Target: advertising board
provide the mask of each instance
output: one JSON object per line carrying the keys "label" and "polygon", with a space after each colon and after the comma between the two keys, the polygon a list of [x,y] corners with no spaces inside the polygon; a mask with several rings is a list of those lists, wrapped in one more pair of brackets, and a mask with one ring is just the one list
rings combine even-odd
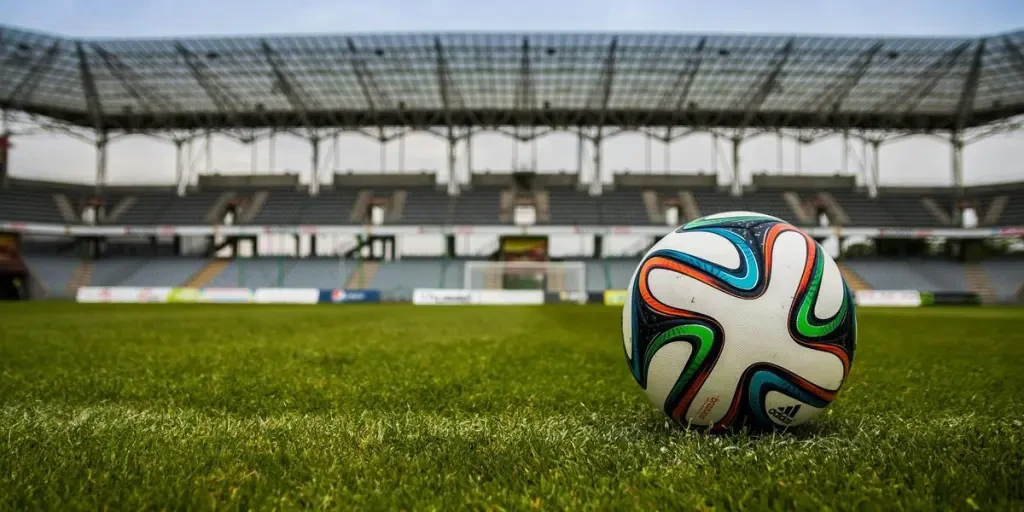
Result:
{"label": "advertising board", "polygon": [[480,305],[537,305],[544,304],[544,290],[477,290],[470,292],[470,303]]}
{"label": "advertising board", "polygon": [[348,303],[363,303],[380,302],[381,295],[379,290],[363,289],[353,289],[349,290],[343,289],[320,289],[318,296],[318,303],[331,303],[335,304]]}
{"label": "advertising board", "polygon": [[545,303],[545,292],[541,290],[476,290],[472,291],[461,289],[415,289],[413,293],[413,303],[417,305],[539,305]]}
{"label": "advertising board", "polygon": [[253,302],[263,304],[317,304],[319,297],[319,290],[314,288],[303,289],[283,288],[263,288],[257,289],[253,292]]}
{"label": "advertising board", "polygon": [[468,290],[456,289],[415,289],[413,292],[413,304],[418,305],[466,305],[471,304],[471,295]]}
{"label": "advertising board", "polygon": [[76,301],[82,303],[163,303],[168,301],[172,289],[165,287],[80,287],[76,293]]}
{"label": "advertising board", "polygon": [[858,306],[871,307],[918,307],[922,305],[921,292],[914,290],[863,290],[855,292],[855,302]]}
{"label": "advertising board", "polygon": [[605,306],[624,306],[627,296],[627,290],[606,290],[603,297]]}
{"label": "advertising board", "polygon": [[253,302],[253,290],[246,288],[204,288],[199,290],[199,294],[198,301],[206,303],[249,303]]}

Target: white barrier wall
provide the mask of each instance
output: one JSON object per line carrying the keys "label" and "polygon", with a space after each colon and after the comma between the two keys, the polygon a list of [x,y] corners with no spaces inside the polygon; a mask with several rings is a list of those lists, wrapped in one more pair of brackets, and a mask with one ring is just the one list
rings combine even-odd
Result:
{"label": "white barrier wall", "polygon": [[82,287],[77,290],[76,297],[76,302],[89,303],[162,303],[167,301],[172,289],[168,287],[147,288],[143,287]]}
{"label": "white barrier wall", "polygon": [[271,288],[267,289],[256,289],[253,295],[253,301],[257,303],[270,304],[315,304],[319,302],[320,292],[318,289],[298,289],[276,288]]}
{"label": "white barrier wall", "polygon": [[857,306],[872,307],[917,307],[922,306],[921,292],[912,290],[864,290],[855,292],[855,302]]}
{"label": "white barrier wall", "polygon": [[477,290],[473,291],[457,289],[415,289],[413,293],[413,303],[417,305],[538,305],[545,303],[544,291],[540,290]]}
{"label": "white barrier wall", "polygon": [[380,301],[380,293],[376,290],[352,290],[305,288],[261,288],[257,289],[239,288],[168,288],[116,287],[81,287],[76,294],[76,302],[89,303],[228,303],[241,304],[246,303],[269,304],[313,304],[371,303]]}
{"label": "white barrier wall", "polygon": [[472,303],[469,290],[452,289],[414,289],[412,299],[414,305],[467,305]]}

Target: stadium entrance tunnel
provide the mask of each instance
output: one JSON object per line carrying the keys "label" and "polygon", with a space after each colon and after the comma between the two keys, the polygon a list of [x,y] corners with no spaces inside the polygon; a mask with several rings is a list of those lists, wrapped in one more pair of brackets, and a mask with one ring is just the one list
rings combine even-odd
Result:
{"label": "stadium entrance tunnel", "polygon": [[2,272],[0,275],[0,300],[7,301],[28,300],[29,298],[27,283],[29,277],[23,272]]}

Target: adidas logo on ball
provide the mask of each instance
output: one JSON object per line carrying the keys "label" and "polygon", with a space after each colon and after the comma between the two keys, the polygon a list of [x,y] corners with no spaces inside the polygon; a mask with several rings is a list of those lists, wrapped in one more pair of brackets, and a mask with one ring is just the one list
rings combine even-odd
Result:
{"label": "adidas logo on ball", "polygon": [[769,414],[781,422],[787,425],[791,423],[802,406],[800,404],[783,408],[773,408],[769,410]]}

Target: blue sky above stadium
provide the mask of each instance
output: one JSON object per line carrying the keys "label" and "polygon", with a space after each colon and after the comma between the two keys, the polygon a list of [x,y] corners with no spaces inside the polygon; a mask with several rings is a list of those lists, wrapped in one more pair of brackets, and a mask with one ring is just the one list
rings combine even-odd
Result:
{"label": "blue sky above stadium", "polygon": [[[956,2],[940,0],[785,1],[593,0],[486,2],[460,0],[343,2],[324,0],[308,0],[292,3],[275,0],[197,0],[157,1],[101,0],[13,0],[0,11],[0,23],[76,37],[131,37],[297,33],[464,31],[621,31],[902,35],[986,35],[1024,28],[1024,2],[1011,0]],[[90,146],[63,136],[41,135],[20,138],[11,160],[13,174],[89,182],[92,178],[94,153]],[[882,147],[882,178],[885,183],[945,184],[950,180],[950,153],[946,144],[930,138],[914,138]],[[112,145],[109,153],[111,181],[168,182],[173,175],[173,149],[169,144],[135,136]],[[970,182],[1024,180],[1024,134],[1000,135],[968,147],[965,153],[966,176]],[[501,135],[479,135],[473,159],[476,168],[509,169],[518,154],[532,155],[529,145],[519,146]],[[645,142],[641,136],[624,135],[606,143],[605,164],[615,169],[642,169],[645,165]],[[574,169],[575,145],[570,135],[555,134],[537,142],[538,169]],[[445,166],[444,144],[429,135],[415,135],[405,145],[407,169],[435,169]],[[691,171],[710,168],[710,137],[695,136],[676,143],[671,147],[671,167]],[[341,139],[342,169],[378,169],[381,153],[372,141],[352,136]],[[840,167],[840,143],[832,139],[805,148],[800,157],[806,173],[831,173]],[[225,172],[251,172],[250,149],[232,141],[217,139],[212,167]],[[763,137],[744,144],[744,171],[777,169],[777,141],[772,137]],[[279,138],[275,170],[308,169],[308,145],[299,139]],[[796,158],[794,145],[784,143],[783,167],[792,168]],[[654,169],[663,168],[663,146],[655,141],[652,156]],[[257,169],[266,173],[267,146],[257,146]],[[397,143],[387,147],[387,162],[397,163]]]}
{"label": "blue sky above stadium", "polygon": [[974,35],[1011,30],[1024,25],[1024,2],[1009,0],[956,2],[945,0],[869,0],[847,1],[825,0],[787,0],[783,2],[736,0],[725,2],[673,0],[531,0],[486,2],[467,0],[341,2],[328,0],[305,0],[293,3],[276,0],[188,0],[162,1],[100,0],[23,0],[7,5],[0,17],[9,23],[75,36],[115,36],[136,37],[155,36],[374,31],[527,30],[550,31],[660,31],[918,35]]}

